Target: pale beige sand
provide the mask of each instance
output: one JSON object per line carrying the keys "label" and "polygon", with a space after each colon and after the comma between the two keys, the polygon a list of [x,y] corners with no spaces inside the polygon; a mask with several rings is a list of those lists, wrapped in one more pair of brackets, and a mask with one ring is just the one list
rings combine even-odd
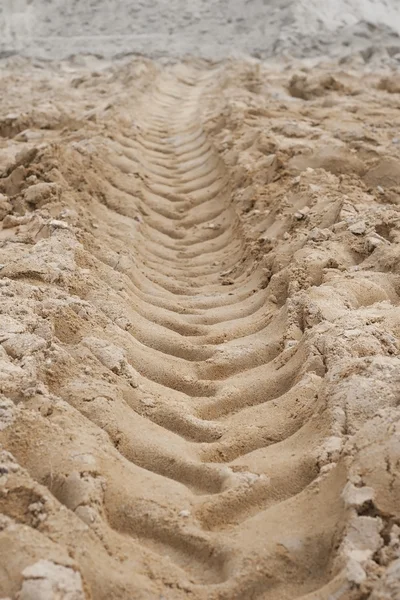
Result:
{"label": "pale beige sand", "polygon": [[153,57],[183,57],[188,55],[215,60],[229,56],[280,56],[287,53],[298,57],[327,55],[339,56],[358,51],[370,52],[376,50],[388,60],[394,57],[400,58],[400,4],[398,0],[151,0],[9,0],[0,0],[0,54],[18,53],[26,56],[59,59],[82,53],[90,53],[107,58],[135,53]]}
{"label": "pale beige sand", "polygon": [[399,388],[400,197],[399,80],[388,72],[371,74],[356,64],[319,66],[308,72],[304,65],[277,66],[232,62],[212,66],[199,61],[162,68],[147,59],[109,65],[91,59],[45,66],[14,58],[2,71],[0,166],[0,361],[0,597],[24,600],[142,599],[265,600],[391,599],[399,597],[400,441]]}

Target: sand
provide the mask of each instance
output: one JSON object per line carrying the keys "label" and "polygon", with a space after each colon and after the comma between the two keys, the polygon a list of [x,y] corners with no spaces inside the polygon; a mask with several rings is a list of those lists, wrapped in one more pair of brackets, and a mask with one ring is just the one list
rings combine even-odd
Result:
{"label": "sand", "polygon": [[[366,46],[344,57],[338,43],[326,59],[311,57],[312,23],[298,53],[308,58],[205,60],[200,49],[197,58],[122,57],[111,60],[91,54],[49,61],[49,47],[69,55],[69,42],[60,43],[62,15],[51,17],[21,51],[1,60],[0,155],[0,599],[11,600],[396,600],[400,598],[400,307],[400,82],[396,50],[372,44],[378,29],[367,34]],[[354,13],[327,11],[334,36],[341,21],[358,28],[372,2],[350,4]],[[299,23],[311,6],[318,16],[318,3],[296,2],[284,6]],[[52,3],[47,8],[71,9],[71,20],[80,18],[79,6]],[[21,13],[28,3],[13,2],[6,9]],[[47,28],[54,28],[56,42],[47,46]],[[111,39],[105,57],[120,51]],[[41,3],[31,2],[27,8],[37,15]],[[92,40],[84,38],[85,49],[93,52]],[[220,42],[227,54],[229,36]]]}
{"label": "sand", "polygon": [[229,56],[240,57],[255,56],[259,58],[287,55],[301,56],[344,55],[357,51],[378,48],[392,55],[400,55],[400,5],[398,0],[154,0],[150,2],[142,0],[0,0],[0,55],[15,53],[49,59],[64,58],[81,53],[90,53],[108,58],[132,53],[140,53],[146,56],[175,58],[189,55],[214,60]]}
{"label": "sand", "polygon": [[0,492],[0,596],[25,600],[138,598],[261,599],[395,598],[398,593],[400,479],[399,474],[399,244],[400,164],[398,79],[387,71],[373,72],[355,60],[345,70],[333,62],[309,70],[301,63],[282,66],[236,61],[211,65],[200,61],[163,67],[145,58],[106,63],[89,57],[46,66],[15,57],[4,62],[1,131],[1,247]]}

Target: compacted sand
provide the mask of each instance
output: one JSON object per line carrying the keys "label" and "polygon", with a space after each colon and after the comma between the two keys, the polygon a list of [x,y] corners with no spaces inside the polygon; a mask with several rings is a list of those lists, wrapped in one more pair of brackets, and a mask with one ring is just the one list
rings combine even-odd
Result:
{"label": "compacted sand", "polygon": [[400,598],[400,307],[400,79],[394,70],[372,67],[362,55],[351,60],[318,64],[190,61],[164,66],[141,57],[108,64],[89,56],[52,64],[15,57],[2,61],[0,119],[0,491],[0,597],[21,600],[292,600],[390,600]]}

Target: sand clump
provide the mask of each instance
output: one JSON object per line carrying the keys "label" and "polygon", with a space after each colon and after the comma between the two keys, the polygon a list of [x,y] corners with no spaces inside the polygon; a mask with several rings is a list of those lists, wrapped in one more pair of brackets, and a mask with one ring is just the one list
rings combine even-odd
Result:
{"label": "sand clump", "polygon": [[0,596],[5,598],[120,599],[332,599],[395,598],[398,590],[400,478],[399,341],[400,158],[398,96],[380,83],[389,73],[385,67],[372,72],[367,63],[331,61],[310,67],[301,61],[283,65],[244,61],[190,61],[165,67],[144,57],[107,63],[91,56],[48,65],[16,57],[4,60],[0,150],[0,447]]}

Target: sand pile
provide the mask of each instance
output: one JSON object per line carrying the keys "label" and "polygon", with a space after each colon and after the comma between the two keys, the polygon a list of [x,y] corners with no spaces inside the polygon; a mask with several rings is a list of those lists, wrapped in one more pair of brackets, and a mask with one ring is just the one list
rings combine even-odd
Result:
{"label": "sand pile", "polygon": [[136,53],[151,56],[181,57],[187,55],[207,57],[213,60],[230,56],[252,55],[262,57],[290,54],[296,56],[312,56],[324,54],[338,56],[361,50],[368,52],[377,47],[386,59],[400,54],[400,6],[398,0],[238,0],[232,2],[225,0],[159,0],[155,2],[120,0],[94,0],[90,2],[77,0],[3,0],[0,4],[0,52],[4,55],[14,52],[48,59],[63,58],[80,53],[91,53],[106,57]]}
{"label": "sand pile", "polygon": [[249,600],[393,599],[399,596],[400,513],[399,308],[400,197],[399,78],[389,69],[372,71],[365,56],[346,63],[272,65],[234,61],[211,65],[197,60],[165,68],[145,58],[108,64],[90,56],[47,65],[16,57],[3,61],[0,130],[0,445],[0,597],[24,600],[147,599]]}

